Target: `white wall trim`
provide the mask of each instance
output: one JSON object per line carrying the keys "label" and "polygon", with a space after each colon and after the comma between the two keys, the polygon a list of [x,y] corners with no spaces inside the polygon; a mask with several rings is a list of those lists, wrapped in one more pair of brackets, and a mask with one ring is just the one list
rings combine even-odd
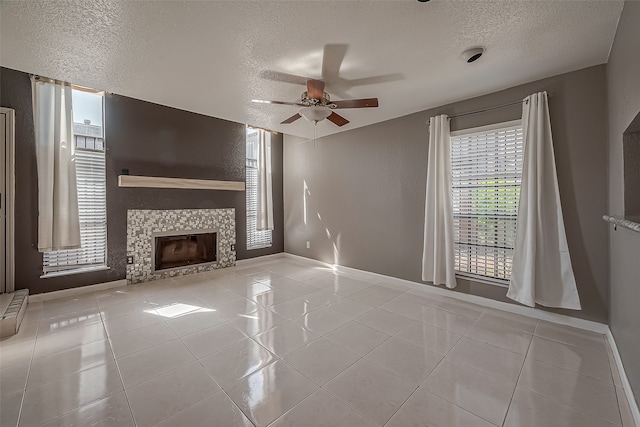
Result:
{"label": "white wall trim", "polygon": [[15,291],[15,185],[15,110],[3,107],[0,107],[0,114],[6,114],[6,125],[5,152],[6,156],[5,161],[6,170],[5,185],[6,186],[5,203],[5,266],[6,270],[5,283],[6,287],[5,292],[9,293]]}
{"label": "white wall trim", "polygon": [[618,369],[624,391],[636,425],[640,427],[640,411],[637,405],[612,333],[608,325],[597,322],[572,317],[560,314],[547,312],[539,309],[494,300],[478,296],[451,291],[444,288],[417,282],[392,277],[338,265],[333,265],[320,261],[284,252],[284,257],[299,262],[331,268],[339,273],[356,277],[372,280],[379,283],[383,281],[387,284],[403,286],[457,299],[481,305],[538,319],[604,334],[607,339],[612,350],[615,362]]}
{"label": "white wall trim", "polygon": [[[91,285],[38,294],[30,295],[29,300],[30,303],[38,302],[70,297],[76,295],[110,289],[127,285],[127,280],[124,279],[119,280]],[[253,265],[263,264],[283,257],[284,253],[275,254],[236,261],[236,266],[241,267],[247,267]]]}
{"label": "white wall trim", "polygon": [[127,279],[122,279],[120,280],[114,281],[68,289],[33,295],[29,295],[29,303],[31,303],[71,297],[77,295],[115,288],[127,285]]}
{"label": "white wall trim", "polygon": [[[522,315],[604,334],[609,342],[622,383],[623,389],[636,425],[640,427],[640,411],[637,405],[616,344],[608,325],[600,323],[544,311],[537,309],[494,300],[478,296],[459,293],[424,283],[415,282],[384,275],[328,263],[288,253],[283,252],[274,254],[236,261],[236,265],[241,268],[257,266],[285,258],[301,263],[332,269],[333,271],[357,278],[371,280],[377,283],[383,282],[387,285],[393,285],[416,289],[497,309]],[[119,287],[128,285],[126,279],[29,296],[29,302],[45,301]]]}
{"label": "white wall trim", "polygon": [[275,259],[284,257],[284,252],[251,258],[239,260],[236,261],[236,267],[245,267],[251,265],[259,264],[274,260]]}
{"label": "white wall trim", "polygon": [[[315,266],[320,266],[330,268],[335,270],[337,267],[337,265],[332,264],[317,260],[285,252],[281,255],[284,257],[295,261],[304,263]],[[368,274],[373,274],[372,272]]]}
{"label": "white wall trim", "polygon": [[299,261],[309,262],[316,265],[320,265],[332,267],[336,271],[341,272],[347,275],[364,277],[377,282],[383,281],[387,284],[396,284],[400,286],[404,286],[435,294],[465,301],[505,311],[523,315],[534,318],[575,327],[599,333],[606,334],[609,329],[607,325],[601,323],[545,311],[538,309],[495,300],[479,296],[466,294],[427,284],[392,277],[338,265],[333,265],[291,254],[285,253],[285,257]]}
{"label": "white wall trim", "polygon": [[615,363],[617,367],[620,378],[622,382],[622,386],[630,408],[636,426],[640,426],[640,410],[635,400],[634,394],[625,371],[614,337],[610,329],[608,329],[606,336],[612,351]]}

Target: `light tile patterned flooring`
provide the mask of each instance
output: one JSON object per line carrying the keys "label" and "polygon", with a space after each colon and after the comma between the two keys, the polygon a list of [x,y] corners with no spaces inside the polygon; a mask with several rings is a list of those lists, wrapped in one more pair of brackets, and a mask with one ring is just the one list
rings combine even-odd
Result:
{"label": "light tile patterned flooring", "polygon": [[375,283],[360,276],[336,275],[330,270],[279,258],[261,264],[142,284],[30,305],[19,334],[0,342],[0,424],[4,426],[254,426],[447,426],[581,426],[632,426],[633,422],[604,336],[483,307],[384,281]]}

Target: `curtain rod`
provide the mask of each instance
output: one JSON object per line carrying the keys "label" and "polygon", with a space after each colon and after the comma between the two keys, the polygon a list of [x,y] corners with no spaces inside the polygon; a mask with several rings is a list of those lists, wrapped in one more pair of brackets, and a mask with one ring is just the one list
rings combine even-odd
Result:
{"label": "curtain rod", "polygon": [[279,133],[279,132],[264,128],[250,125],[247,125],[248,128],[256,130],[262,130],[269,133],[276,135]]}
{"label": "curtain rod", "polygon": [[[516,101],[496,106],[478,110],[468,112],[454,115],[447,118],[451,119],[481,113],[485,112],[504,108],[520,104],[525,101],[524,99],[520,101]],[[548,99],[549,98],[553,97],[552,96],[551,94],[547,94]]]}
{"label": "curtain rod", "polygon": [[37,75],[33,74],[29,74],[29,76],[34,78],[34,79],[50,83],[56,83],[71,87],[73,89],[90,93],[99,94],[104,94],[105,92],[104,90],[100,90],[77,85],[64,81],[52,78]]}

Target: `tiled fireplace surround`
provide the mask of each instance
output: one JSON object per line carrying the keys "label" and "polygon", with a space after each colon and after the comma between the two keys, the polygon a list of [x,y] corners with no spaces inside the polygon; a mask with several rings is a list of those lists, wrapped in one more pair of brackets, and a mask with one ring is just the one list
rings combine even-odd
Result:
{"label": "tiled fireplace surround", "polygon": [[[126,278],[128,283],[132,284],[182,275],[197,273],[226,267],[235,266],[236,260],[235,245],[236,241],[235,222],[235,209],[231,208],[224,209],[191,209],[169,210],[127,210],[127,257],[133,257],[133,263],[127,265]],[[163,271],[153,271],[153,256],[152,252],[154,233],[165,233],[173,231],[177,233],[214,228],[217,232],[218,250],[217,262]]]}

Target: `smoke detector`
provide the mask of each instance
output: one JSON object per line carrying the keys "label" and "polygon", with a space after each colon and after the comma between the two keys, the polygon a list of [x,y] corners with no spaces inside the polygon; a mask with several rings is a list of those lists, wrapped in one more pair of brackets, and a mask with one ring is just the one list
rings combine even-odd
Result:
{"label": "smoke detector", "polygon": [[476,61],[482,56],[486,49],[483,47],[475,47],[467,50],[462,53],[462,57],[467,63],[471,63]]}

